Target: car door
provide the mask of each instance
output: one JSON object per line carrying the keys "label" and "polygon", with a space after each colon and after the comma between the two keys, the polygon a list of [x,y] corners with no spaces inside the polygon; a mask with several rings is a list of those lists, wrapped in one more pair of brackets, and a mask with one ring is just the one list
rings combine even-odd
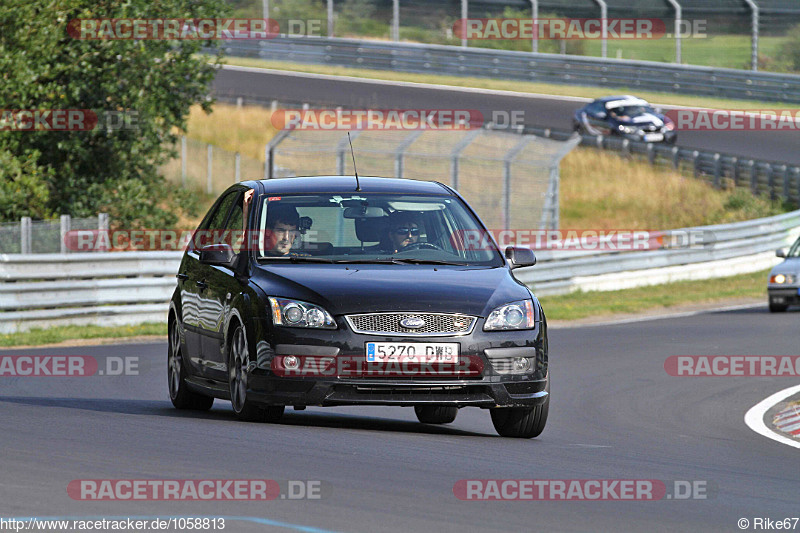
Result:
{"label": "car door", "polygon": [[205,266],[199,263],[199,248],[206,244],[210,244],[211,240],[208,236],[208,229],[220,215],[220,211],[224,211],[223,215],[227,216],[230,206],[230,202],[221,208],[222,197],[210,209],[197,229],[183,259],[177,276],[181,297],[181,318],[184,330],[184,340],[186,348],[185,358],[191,367],[190,373],[197,375],[205,375],[202,358],[200,319],[200,299],[205,296],[200,286],[204,276]]}
{"label": "car door", "polygon": [[196,240],[198,244],[191,254],[197,268],[192,272],[186,272],[191,277],[184,282],[195,287],[197,315],[196,332],[199,345],[199,359],[200,375],[211,378],[215,373],[208,368],[214,364],[215,354],[209,341],[209,336],[214,334],[215,329],[214,324],[221,310],[217,308],[221,305],[211,293],[209,283],[217,267],[201,263],[199,259],[200,249],[204,246],[219,243],[228,217],[235,202],[241,191],[235,190],[227,193],[218,201],[214,213],[200,230]]}
{"label": "car door", "polygon": [[[208,377],[220,381],[227,380],[227,365],[225,347],[225,333],[224,329],[228,312],[235,296],[242,290],[234,270],[226,266],[208,266],[205,279],[206,287],[203,301],[204,309],[202,325],[203,341],[202,351]],[[236,195],[225,223],[219,233],[218,243],[232,244],[235,254],[240,254],[242,243],[238,238],[243,230],[243,195],[244,191],[240,190]]]}

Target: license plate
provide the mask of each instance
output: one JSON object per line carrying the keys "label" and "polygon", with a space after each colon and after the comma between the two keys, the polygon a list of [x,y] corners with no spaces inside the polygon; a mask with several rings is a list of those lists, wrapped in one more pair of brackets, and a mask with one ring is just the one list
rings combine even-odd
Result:
{"label": "license plate", "polygon": [[383,342],[367,342],[366,347],[366,362],[410,362],[431,363],[435,362],[444,363],[458,363],[460,343],[405,343]]}
{"label": "license plate", "polygon": [[663,141],[664,137],[664,135],[659,133],[651,133],[649,134],[645,134],[643,138],[644,142],[658,142]]}

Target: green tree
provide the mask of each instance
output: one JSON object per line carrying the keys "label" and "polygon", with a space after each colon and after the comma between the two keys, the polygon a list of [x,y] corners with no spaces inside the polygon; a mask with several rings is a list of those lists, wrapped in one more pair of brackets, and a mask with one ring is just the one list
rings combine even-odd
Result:
{"label": "green tree", "polygon": [[[102,116],[106,112],[135,113],[136,122],[131,129],[110,130],[102,123],[93,130],[81,132],[29,131],[0,131],[0,153],[12,154],[19,162],[0,174],[4,181],[10,176],[18,187],[0,186],[0,217],[11,218],[21,213],[42,216],[48,213],[90,217],[101,211],[109,212],[116,225],[170,225],[178,219],[175,208],[170,206],[170,190],[157,170],[173,153],[166,147],[177,140],[176,130],[185,130],[190,105],[200,102],[208,112],[211,102],[206,98],[220,56],[198,55],[202,47],[215,44],[193,40],[77,40],[67,33],[68,23],[74,19],[123,18],[150,19],[173,18],[219,18],[226,9],[222,0],[122,0],[4,0],[0,21],[0,109],[92,109]],[[38,192],[28,195],[10,194],[27,187]]]}

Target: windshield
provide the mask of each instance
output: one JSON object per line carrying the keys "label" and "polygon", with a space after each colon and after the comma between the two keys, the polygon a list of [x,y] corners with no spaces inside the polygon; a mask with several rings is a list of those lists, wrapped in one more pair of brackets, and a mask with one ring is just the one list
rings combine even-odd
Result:
{"label": "windshield", "polygon": [[502,257],[482,226],[459,200],[451,196],[378,194],[354,193],[350,194],[322,194],[279,196],[262,196],[255,228],[258,232],[257,259],[264,261],[370,263],[416,263],[497,266],[503,265]]}
{"label": "windshield", "polygon": [[638,105],[633,105],[631,106],[625,106],[613,108],[610,109],[609,112],[614,115],[621,117],[634,117],[639,116],[645,114],[654,114],[655,112],[652,108],[648,106]]}
{"label": "windshield", "polygon": [[789,258],[795,258],[800,257],[800,239],[797,239],[791,247],[786,257]]}

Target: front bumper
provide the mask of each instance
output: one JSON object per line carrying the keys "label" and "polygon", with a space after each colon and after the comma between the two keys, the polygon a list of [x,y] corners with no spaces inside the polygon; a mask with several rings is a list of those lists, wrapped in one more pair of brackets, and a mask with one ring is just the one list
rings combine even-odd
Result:
{"label": "front bumper", "polygon": [[768,296],[771,303],[779,305],[800,305],[800,294],[798,294],[800,287],[788,287],[784,285],[779,286],[775,285],[770,285],[768,288]]}
{"label": "front bumper", "polygon": [[[482,319],[470,335],[443,337],[389,337],[354,333],[338,318],[339,328],[335,331],[319,331],[279,327],[273,328],[265,321],[259,324],[255,361],[250,363],[247,397],[260,404],[308,406],[375,405],[411,406],[422,405],[477,406],[482,408],[535,406],[547,402],[549,377],[546,332],[541,322],[532,330],[497,332],[484,332]],[[354,368],[348,363],[365,361],[365,346],[366,342],[435,342],[460,344],[460,358],[478,363],[470,365],[472,372],[437,375],[423,374],[377,376],[366,372],[342,372],[341,368]],[[305,358],[334,360],[333,371],[301,376],[288,376],[275,368],[281,368],[283,357],[290,355]],[[522,374],[508,373],[507,361],[523,356],[531,362],[530,369]]]}
{"label": "front bumper", "polygon": [[673,130],[646,132],[640,130],[633,133],[624,133],[620,132],[621,136],[632,141],[645,142],[662,142],[672,144],[676,142],[677,138],[677,132]]}

